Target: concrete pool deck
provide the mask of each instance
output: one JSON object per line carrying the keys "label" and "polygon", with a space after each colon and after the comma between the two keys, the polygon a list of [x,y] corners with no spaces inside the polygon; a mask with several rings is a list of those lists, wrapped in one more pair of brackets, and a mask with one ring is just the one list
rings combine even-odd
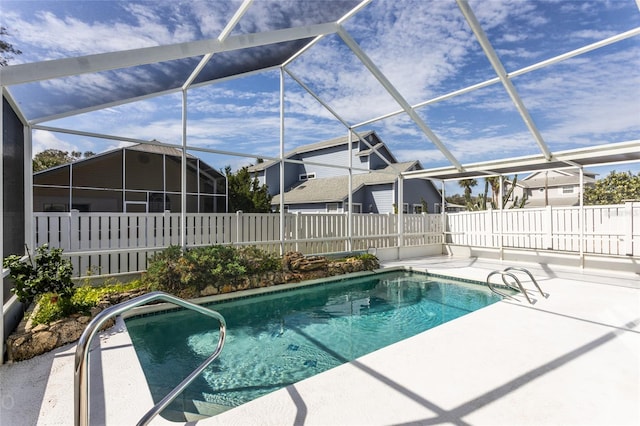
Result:
{"label": "concrete pool deck", "polygon": [[[204,425],[385,425],[389,424],[524,425],[640,425],[640,275],[550,267],[543,265],[442,257],[385,262],[385,266],[403,266],[435,273],[483,281],[491,271],[511,266],[524,266],[533,273],[548,298],[541,297],[527,279],[523,282],[537,303],[530,305],[519,295],[519,301],[505,300],[226,412],[196,423]],[[70,345],[28,361],[0,366],[0,425],[67,425],[73,423],[73,357],[76,346]],[[134,425],[152,404],[148,389],[127,334],[120,323],[100,336],[99,349],[92,352],[92,425]],[[157,418],[153,424],[176,424]]]}

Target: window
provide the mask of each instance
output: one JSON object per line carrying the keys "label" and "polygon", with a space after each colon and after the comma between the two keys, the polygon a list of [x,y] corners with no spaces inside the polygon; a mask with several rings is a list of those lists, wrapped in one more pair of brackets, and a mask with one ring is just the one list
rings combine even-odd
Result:
{"label": "window", "polygon": [[65,204],[59,203],[47,203],[43,204],[43,211],[46,212],[66,212],[67,208]]}
{"label": "window", "polygon": [[299,181],[305,181],[311,179],[315,179],[316,177],[316,173],[314,172],[310,173],[302,174],[299,175]]}
{"label": "window", "polygon": [[565,194],[573,194],[574,192],[574,187],[572,186],[563,186],[562,189],[562,193]]}
{"label": "window", "polygon": [[422,205],[420,204],[414,204],[413,207],[413,213],[420,214],[423,212]]}
{"label": "window", "polygon": [[403,212],[404,214],[408,213],[408,203],[403,203]]}
{"label": "window", "polygon": [[327,203],[326,206],[326,211],[329,212],[338,212],[339,210],[339,203]]}
{"label": "window", "polygon": [[352,213],[362,213],[362,204],[357,203],[353,203],[352,206]]}

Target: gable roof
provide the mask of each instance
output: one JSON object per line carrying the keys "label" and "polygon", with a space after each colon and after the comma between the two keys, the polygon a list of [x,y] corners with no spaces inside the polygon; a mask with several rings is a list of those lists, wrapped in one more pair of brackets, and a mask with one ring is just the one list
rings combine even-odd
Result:
{"label": "gable roof", "polygon": [[[179,149],[171,146],[167,146],[152,144],[144,144],[141,143],[133,145],[118,149],[125,149],[131,151],[138,151],[142,152],[158,154],[181,157],[183,152]],[[193,159],[197,159],[197,157],[187,152],[186,157]],[[151,142],[159,142],[154,140]]]}
{"label": "gable roof", "polygon": [[[301,182],[285,192],[285,204],[291,204],[333,202],[342,202],[349,196],[348,181],[348,175],[327,178],[311,179]],[[397,179],[398,172],[408,171],[420,166],[419,161],[410,161],[412,162],[397,163],[393,167],[389,166],[379,171],[355,174],[352,177],[352,185],[354,193],[363,187],[368,185],[389,184],[394,183]],[[272,200],[272,204],[280,204],[280,194],[276,194]]]}
{"label": "gable roof", "polygon": [[[152,143],[140,143],[129,146],[116,148],[96,154],[92,156],[83,158],[67,163],[59,165],[33,173],[35,175],[45,173],[68,166],[72,164],[75,166],[94,159],[111,155],[117,152],[126,150],[147,153],[164,155],[172,157],[181,157],[183,152],[179,149],[171,146],[165,146],[161,143],[153,139]],[[188,159],[199,159],[201,164],[207,167],[200,167],[200,172],[203,174],[209,174],[213,170],[219,177],[223,175],[199,158],[189,153],[186,154]]]}

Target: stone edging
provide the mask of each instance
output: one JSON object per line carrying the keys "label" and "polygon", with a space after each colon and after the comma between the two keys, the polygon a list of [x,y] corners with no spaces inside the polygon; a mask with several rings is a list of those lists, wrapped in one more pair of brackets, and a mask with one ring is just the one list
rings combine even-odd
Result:
{"label": "stone edging", "polygon": [[[14,333],[7,338],[7,350],[9,362],[20,361],[32,358],[79,339],[87,324],[100,312],[106,308],[146,293],[147,289],[139,289],[128,292],[107,295],[91,311],[91,315],[75,314],[48,324],[32,325],[27,313]],[[333,261],[321,256],[305,256],[298,252],[289,252],[283,256],[283,271],[270,272],[256,276],[247,277],[239,283],[226,285],[220,289],[213,286],[207,286],[196,297],[200,297],[249,289],[322,278],[367,270],[366,266],[363,261],[356,258],[348,258],[343,261]],[[116,321],[112,319],[103,326],[103,330],[112,327]]]}

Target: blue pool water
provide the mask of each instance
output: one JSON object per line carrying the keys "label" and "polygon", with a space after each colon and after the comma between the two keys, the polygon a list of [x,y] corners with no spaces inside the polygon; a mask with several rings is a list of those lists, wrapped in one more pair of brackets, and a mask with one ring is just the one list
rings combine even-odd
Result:
{"label": "blue pool water", "polygon": [[[227,340],[222,353],[163,415],[171,420],[183,420],[174,416],[180,412],[205,412],[210,415],[231,408],[379,349],[496,302],[499,298],[482,285],[453,281],[413,272],[395,271],[333,282],[209,305],[223,315],[227,322]],[[125,321],[155,401],[157,402],[213,352],[218,339],[218,322],[190,311],[174,311],[159,315],[130,318]]]}

